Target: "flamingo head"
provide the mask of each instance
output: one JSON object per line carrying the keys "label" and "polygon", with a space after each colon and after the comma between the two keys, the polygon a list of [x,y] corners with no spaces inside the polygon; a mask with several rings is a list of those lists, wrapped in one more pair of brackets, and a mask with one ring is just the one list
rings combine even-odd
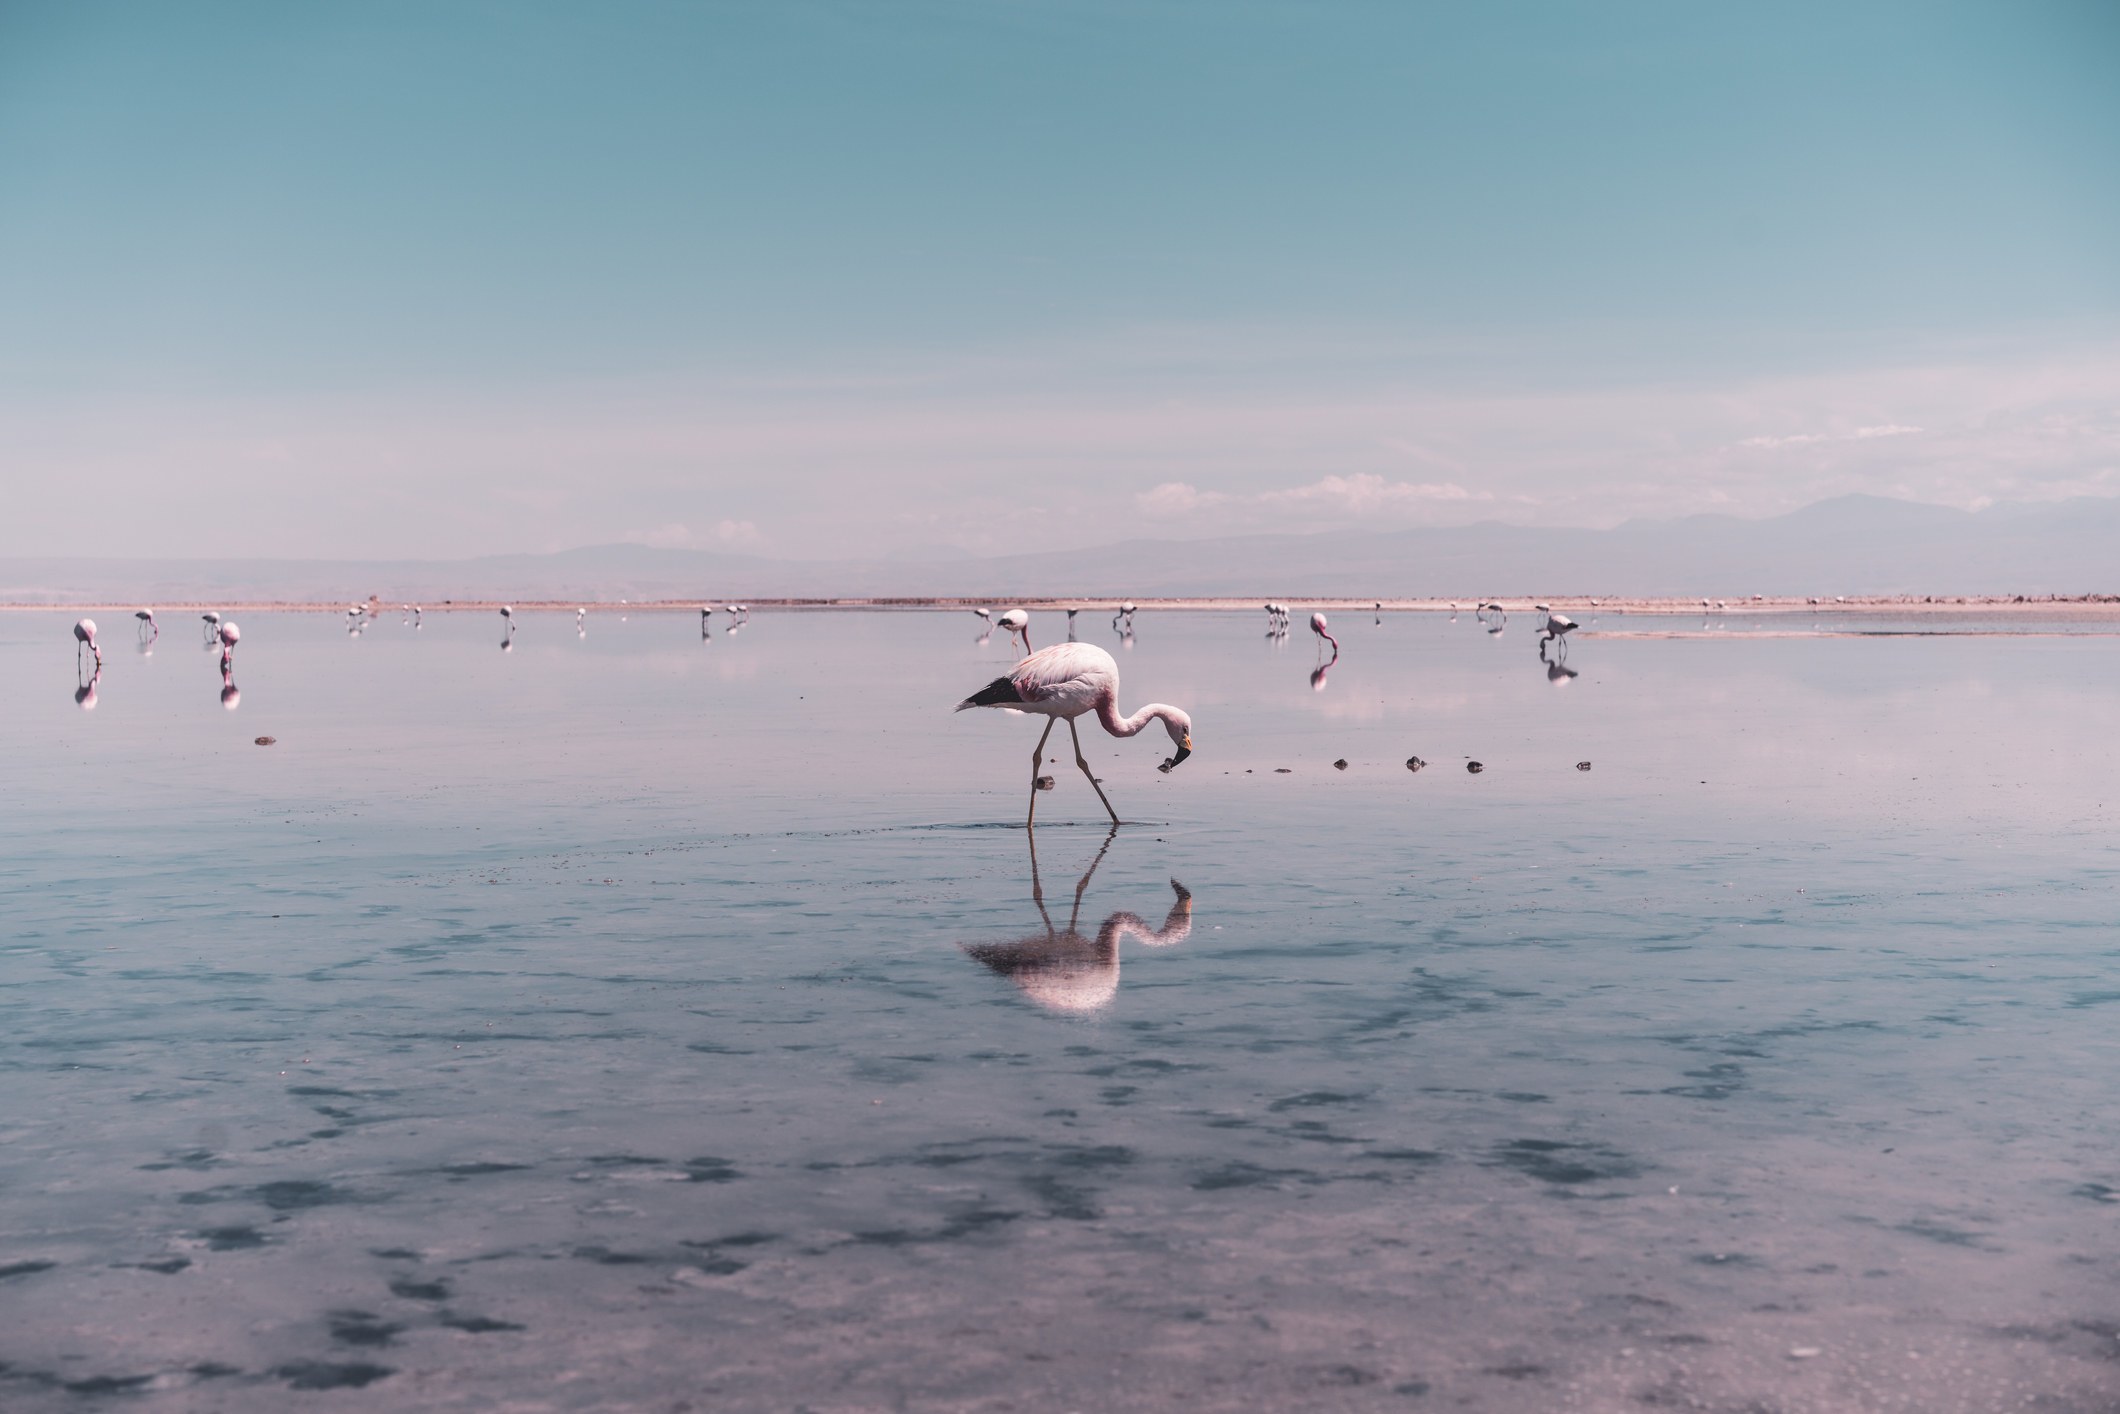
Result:
{"label": "flamingo head", "polygon": [[1166,730],[1174,743],[1175,754],[1157,768],[1166,774],[1187,759],[1193,750],[1190,734],[1190,717],[1181,710],[1174,708],[1165,708],[1161,716]]}

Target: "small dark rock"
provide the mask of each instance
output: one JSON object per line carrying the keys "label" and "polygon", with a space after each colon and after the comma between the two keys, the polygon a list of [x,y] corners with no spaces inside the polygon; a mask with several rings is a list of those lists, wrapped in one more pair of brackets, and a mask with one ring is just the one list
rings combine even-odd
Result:
{"label": "small dark rock", "polygon": [[1341,758],[1334,761],[1333,765],[1336,769],[1344,771],[1348,768],[1349,764],[1345,758]]}
{"label": "small dark rock", "polygon": [[1481,773],[1484,769],[1483,763],[1476,761],[1468,761],[1466,769],[1470,773]]}
{"label": "small dark rock", "polygon": [[1035,788],[1042,791],[1049,791],[1055,789],[1056,781],[1053,776],[1038,776],[1035,782]]}
{"label": "small dark rock", "polygon": [[1429,764],[1417,756],[1410,756],[1406,762],[1406,768],[1411,772],[1417,772]]}
{"label": "small dark rock", "polygon": [[1292,773],[1292,768],[1275,768],[1275,773],[1282,774],[1287,774]]}
{"label": "small dark rock", "polygon": [[268,746],[276,743],[276,738],[268,735],[255,738],[255,744],[261,746]]}
{"label": "small dark rock", "polygon": [[1586,772],[1592,770],[1592,763],[1587,760],[1576,762],[1576,770]]}

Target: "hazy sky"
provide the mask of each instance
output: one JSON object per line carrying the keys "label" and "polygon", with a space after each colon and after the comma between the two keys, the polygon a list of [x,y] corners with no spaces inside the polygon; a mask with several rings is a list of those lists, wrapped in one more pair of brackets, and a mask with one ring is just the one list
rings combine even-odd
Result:
{"label": "hazy sky", "polygon": [[1712,508],[1758,516],[1855,489],[1960,504],[2120,491],[2120,8],[2105,0],[1866,3],[1168,3],[409,0],[0,2],[0,554],[451,556],[635,540],[796,556],[1045,549],[1121,538],[1502,519],[1587,526]]}

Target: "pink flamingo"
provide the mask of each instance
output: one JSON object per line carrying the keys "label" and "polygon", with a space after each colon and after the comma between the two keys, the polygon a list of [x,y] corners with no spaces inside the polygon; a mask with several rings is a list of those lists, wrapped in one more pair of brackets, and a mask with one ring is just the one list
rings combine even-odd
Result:
{"label": "pink flamingo", "polygon": [[999,615],[994,621],[996,625],[1008,631],[1012,637],[1020,637],[1026,654],[1031,651],[1028,639],[1028,613],[1020,608],[1009,610]]}
{"label": "pink flamingo", "polygon": [[80,648],[85,645],[93,655],[96,668],[99,672],[103,664],[97,642],[97,627],[92,619],[84,618],[73,627],[73,633],[77,640],[77,673],[80,666]]}
{"label": "pink flamingo", "polygon": [[1311,630],[1320,638],[1319,652],[1322,657],[1323,642],[1332,642],[1334,651],[1331,659],[1319,665],[1309,678],[1314,691],[1321,691],[1325,688],[1327,675],[1331,667],[1336,664],[1339,653],[1339,646],[1336,639],[1327,630],[1327,618],[1322,612],[1314,612],[1310,622]]}
{"label": "pink flamingo", "polygon": [[222,648],[221,667],[225,677],[231,670],[233,650],[240,638],[240,630],[233,621],[225,621],[219,624],[218,638]]}
{"label": "pink flamingo", "polygon": [[1000,707],[1049,717],[1048,723],[1033,753],[1032,788],[1027,826],[1033,825],[1043,749],[1057,720],[1067,720],[1078,765],[1116,825],[1120,822],[1082,754],[1075,719],[1092,711],[1109,735],[1124,738],[1138,735],[1152,720],[1161,720],[1177,750],[1158,769],[1167,773],[1191,755],[1190,717],[1179,708],[1151,702],[1122,720],[1115,707],[1119,679],[1116,663],[1104,649],[1084,643],[1061,643],[1029,655],[1012,669],[957,705],[958,712],[973,707]]}

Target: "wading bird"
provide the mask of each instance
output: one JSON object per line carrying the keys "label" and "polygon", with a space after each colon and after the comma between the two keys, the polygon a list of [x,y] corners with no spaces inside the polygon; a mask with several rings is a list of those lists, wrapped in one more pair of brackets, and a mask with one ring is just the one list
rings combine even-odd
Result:
{"label": "wading bird", "polygon": [[1322,657],[1324,642],[1332,642],[1335,660],[1339,650],[1337,640],[1327,631],[1328,621],[1323,612],[1314,612],[1310,621],[1311,630],[1320,639],[1319,652]]}
{"label": "wading bird", "polygon": [[1575,621],[1553,611],[1548,605],[1536,605],[1534,610],[1547,616],[1542,631],[1547,642],[1560,638],[1578,626]]}
{"label": "wading bird", "polygon": [[158,637],[159,629],[154,617],[153,611],[149,609],[136,610],[135,615],[141,635],[149,640]]}
{"label": "wading bird", "polygon": [[202,621],[205,645],[210,649],[217,643],[217,634],[220,617],[218,612],[210,611],[202,614]]}
{"label": "wading bird", "polygon": [[1131,632],[1132,626],[1132,620],[1136,606],[1131,602],[1123,602],[1117,609],[1112,625],[1115,631]]}
{"label": "wading bird", "polygon": [[77,672],[81,665],[80,650],[84,646],[89,650],[99,671],[102,665],[100,650],[97,643],[97,627],[92,619],[84,618],[76,623],[72,631],[77,640]]}
{"label": "wading bird", "polygon": [[240,631],[237,625],[231,621],[221,623],[218,632],[218,640],[222,648],[221,667],[225,677],[231,672],[233,650],[240,638]]}
{"label": "wading bird", "polygon": [[1327,618],[1322,612],[1313,612],[1310,624],[1312,630],[1319,638],[1319,653],[1322,658],[1323,644],[1328,641],[1332,643],[1334,652],[1331,659],[1318,665],[1310,676],[1310,684],[1314,691],[1323,691],[1327,683],[1327,673],[1336,664],[1339,653],[1339,646],[1336,639],[1327,632]]}
{"label": "wading bird", "polygon": [[1090,644],[1058,644],[1027,656],[1005,675],[956,705],[958,712],[973,707],[1002,707],[1048,717],[1048,724],[1033,752],[1032,783],[1027,827],[1033,824],[1043,750],[1056,721],[1066,719],[1075,748],[1075,760],[1115,824],[1120,822],[1083,756],[1075,720],[1092,711],[1109,735],[1124,738],[1138,735],[1151,721],[1161,720],[1177,750],[1158,769],[1167,773],[1191,755],[1190,716],[1176,707],[1151,702],[1124,719],[1115,711],[1119,677],[1115,660],[1102,649]]}
{"label": "wading bird", "polygon": [[1028,613],[1021,608],[1009,610],[999,615],[994,621],[999,627],[1004,629],[1014,638],[1020,637],[1026,655],[1032,651],[1028,639]]}

